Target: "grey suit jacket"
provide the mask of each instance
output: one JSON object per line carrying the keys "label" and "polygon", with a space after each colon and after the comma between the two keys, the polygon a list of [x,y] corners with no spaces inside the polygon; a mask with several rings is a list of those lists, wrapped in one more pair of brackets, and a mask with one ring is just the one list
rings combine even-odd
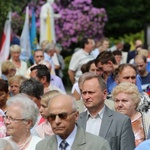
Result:
{"label": "grey suit jacket", "polygon": [[[86,132],[82,129],[79,127],[78,127],[76,136],[72,146],[71,150],[111,150],[109,145],[107,141],[106,140],[102,138],[91,134]],[[57,140],[55,135],[48,137],[41,141],[36,145],[36,150],[58,150],[57,144]]]}
{"label": "grey suit jacket", "polygon": [[[106,105],[105,107],[105,111],[104,112],[102,121],[99,136],[100,136],[107,140],[109,142],[111,149],[112,150],[133,150],[135,147],[134,135],[132,129],[131,122],[129,117],[125,115],[123,115],[119,113],[109,109]],[[79,117],[78,122],[77,122],[79,126],[80,126],[84,129],[86,129],[87,113],[88,112],[82,112]]]}

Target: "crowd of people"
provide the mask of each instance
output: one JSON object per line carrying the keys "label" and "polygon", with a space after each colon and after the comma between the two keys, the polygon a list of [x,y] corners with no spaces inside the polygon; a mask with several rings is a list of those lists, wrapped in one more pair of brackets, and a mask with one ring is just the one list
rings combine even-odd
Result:
{"label": "crowd of people", "polygon": [[[0,90],[0,149],[8,148],[11,150],[66,150],[92,150],[133,150],[150,149],[150,94],[149,96],[150,78],[149,58],[150,50],[143,49],[143,43],[139,39],[135,41],[135,50],[130,51],[130,45],[119,43],[114,47],[110,47],[109,38],[102,38],[99,42],[95,42],[92,38],[86,37],[81,40],[81,45],[78,51],[74,52],[70,61],[68,71],[69,78],[72,84],[72,88],[70,92],[66,92],[65,85],[62,80],[62,70],[64,67],[63,57],[58,53],[59,47],[55,44],[48,41],[43,41],[40,48],[34,51],[32,61],[24,62],[21,58],[21,47],[16,44],[10,46],[10,59],[1,63]],[[53,59],[54,53],[56,57]]]}

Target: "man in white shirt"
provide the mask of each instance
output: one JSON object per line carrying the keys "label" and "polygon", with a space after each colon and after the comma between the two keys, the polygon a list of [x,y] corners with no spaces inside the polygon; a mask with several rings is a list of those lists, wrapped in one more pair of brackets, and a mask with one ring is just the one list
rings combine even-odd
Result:
{"label": "man in white shirt", "polygon": [[81,49],[80,49],[76,52],[74,53],[72,57],[69,65],[69,69],[68,71],[69,77],[72,83],[73,84],[78,81],[78,79],[82,74],[81,70],[81,66],[89,61],[94,59],[93,55],[90,54],[93,49],[93,39],[87,38],[83,38],[81,42]]}

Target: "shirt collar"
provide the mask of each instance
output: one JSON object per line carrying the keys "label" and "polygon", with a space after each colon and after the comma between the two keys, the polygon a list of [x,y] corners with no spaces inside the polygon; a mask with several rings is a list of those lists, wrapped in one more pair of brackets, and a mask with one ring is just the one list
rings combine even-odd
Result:
{"label": "shirt collar", "polygon": [[[71,133],[67,138],[67,139],[64,140],[69,144],[70,148],[71,147],[74,141],[77,131],[77,127],[75,124],[75,127],[73,131]],[[57,134],[56,136],[58,143],[58,148],[63,139],[59,136]]]}
{"label": "shirt collar", "polygon": [[89,117],[94,118],[100,117],[101,120],[103,117],[104,112],[105,108],[105,104],[104,106],[98,113],[96,117],[93,117],[87,109],[87,120]]}

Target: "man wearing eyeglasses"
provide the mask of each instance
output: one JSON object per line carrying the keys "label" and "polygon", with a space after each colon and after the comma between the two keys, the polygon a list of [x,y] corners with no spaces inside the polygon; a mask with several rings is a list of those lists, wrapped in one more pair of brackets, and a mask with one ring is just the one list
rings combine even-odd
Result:
{"label": "man wearing eyeglasses", "polygon": [[36,149],[37,150],[80,150],[78,149],[85,150],[110,150],[110,148],[108,142],[102,138],[91,134],[86,132],[82,129],[76,125],[76,123],[79,114],[76,108],[75,102],[74,98],[68,95],[60,95],[51,99],[51,100],[48,107],[49,112],[49,116],[48,119],[51,125],[52,129],[55,134],[56,135],[54,135],[43,140],[37,144]]}

